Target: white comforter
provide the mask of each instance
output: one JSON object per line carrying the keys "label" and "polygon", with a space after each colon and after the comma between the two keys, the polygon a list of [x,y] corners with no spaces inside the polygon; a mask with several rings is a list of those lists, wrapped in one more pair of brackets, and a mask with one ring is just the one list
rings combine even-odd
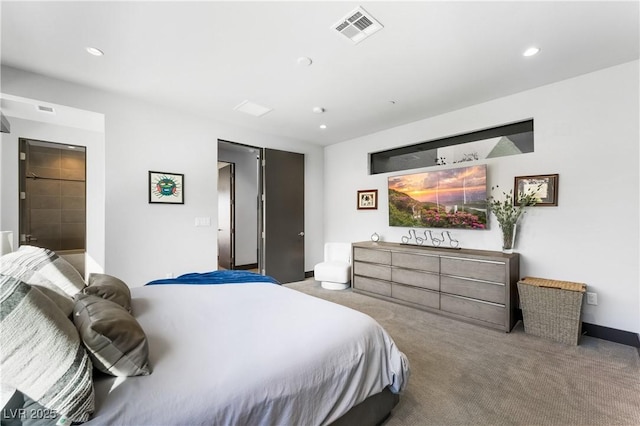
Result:
{"label": "white comforter", "polygon": [[396,393],[405,388],[409,372],[408,361],[382,327],[368,315],[277,285],[260,283],[224,285],[158,285],[132,289],[134,313],[148,336],[152,374],[148,376],[99,379],[95,380],[96,414],[88,424],[123,425],[315,425],[331,423],[355,405],[388,386]]}

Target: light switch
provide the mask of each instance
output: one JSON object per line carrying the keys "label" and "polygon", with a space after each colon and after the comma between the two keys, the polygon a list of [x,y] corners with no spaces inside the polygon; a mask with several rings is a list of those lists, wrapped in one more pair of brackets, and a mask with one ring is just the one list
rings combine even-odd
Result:
{"label": "light switch", "polygon": [[210,227],[211,225],[211,218],[209,217],[196,217],[195,220],[195,226],[198,227]]}

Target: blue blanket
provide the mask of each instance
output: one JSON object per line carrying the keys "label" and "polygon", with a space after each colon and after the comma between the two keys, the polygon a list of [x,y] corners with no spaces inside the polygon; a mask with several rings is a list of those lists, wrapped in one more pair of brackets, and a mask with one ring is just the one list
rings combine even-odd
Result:
{"label": "blue blanket", "polygon": [[145,285],[172,284],[182,284],[205,285],[225,284],[256,283],[267,283],[280,284],[275,278],[248,271],[240,270],[222,270],[203,273],[188,273],[175,278],[160,279],[149,282]]}

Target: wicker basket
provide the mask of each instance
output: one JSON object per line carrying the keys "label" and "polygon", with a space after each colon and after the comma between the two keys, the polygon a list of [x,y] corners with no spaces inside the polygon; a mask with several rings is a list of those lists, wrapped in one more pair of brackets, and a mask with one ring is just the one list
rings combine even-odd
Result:
{"label": "wicker basket", "polygon": [[524,328],[526,333],[547,338],[570,345],[578,345],[581,332],[581,312],[583,296],[586,289],[586,284],[530,277],[526,277],[518,282],[518,288],[521,308],[523,313]]}

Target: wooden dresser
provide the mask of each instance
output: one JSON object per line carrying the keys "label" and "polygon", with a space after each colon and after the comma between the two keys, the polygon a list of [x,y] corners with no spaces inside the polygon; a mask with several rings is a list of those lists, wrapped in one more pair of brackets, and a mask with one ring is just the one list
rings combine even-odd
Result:
{"label": "wooden dresser", "polygon": [[519,257],[518,253],[506,254],[501,252],[463,249],[456,250],[379,242],[359,242],[352,245],[353,254],[352,283],[354,291],[388,300],[509,332],[515,324],[515,309],[517,305],[517,282],[519,278]]}

